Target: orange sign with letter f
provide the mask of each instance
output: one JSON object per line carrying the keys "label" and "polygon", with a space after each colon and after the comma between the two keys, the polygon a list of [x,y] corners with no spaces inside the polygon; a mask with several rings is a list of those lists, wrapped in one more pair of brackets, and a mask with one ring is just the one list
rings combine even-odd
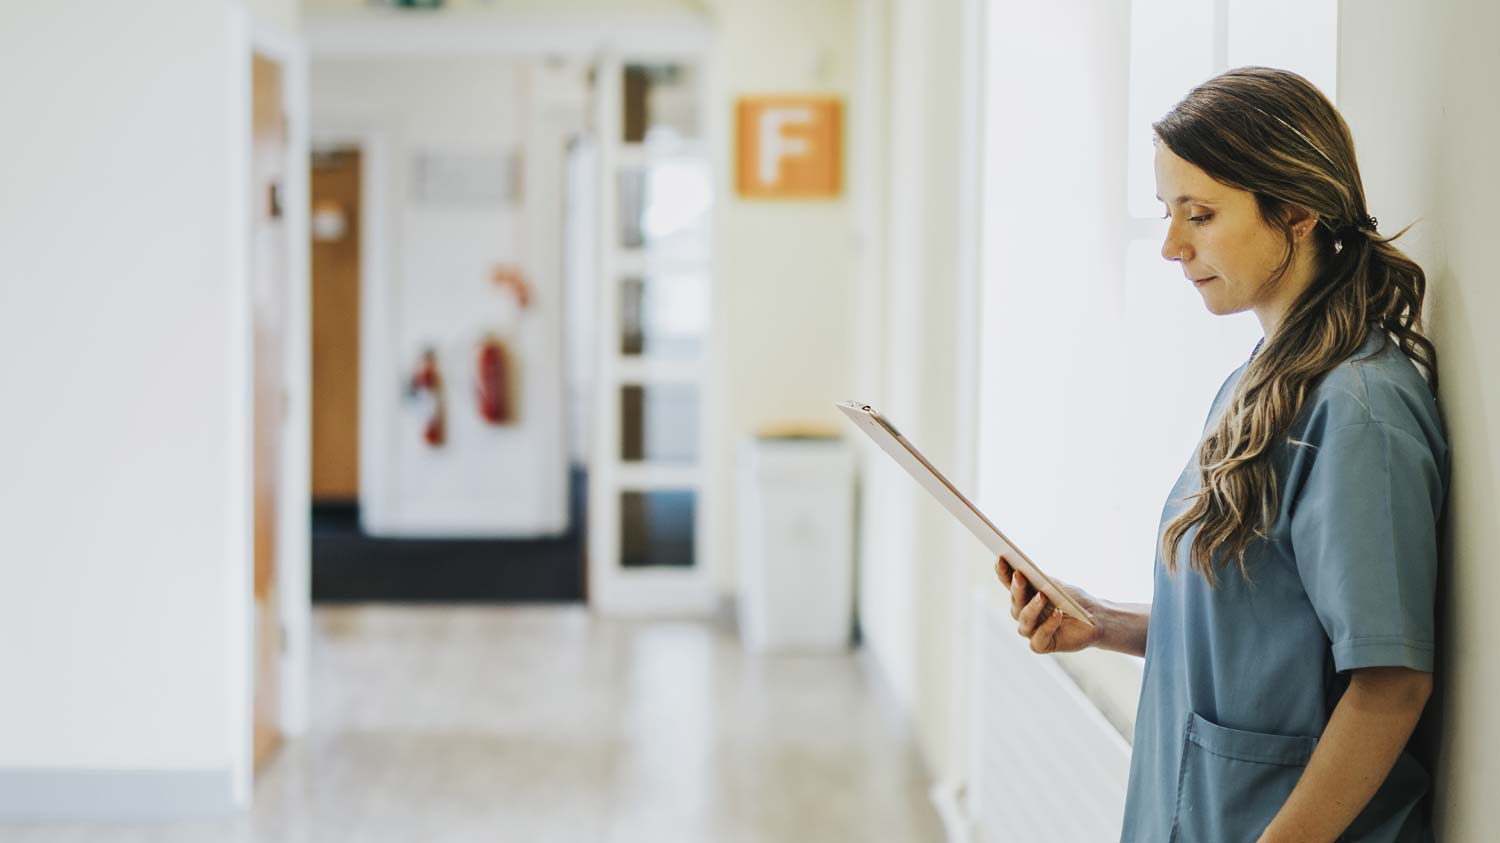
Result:
{"label": "orange sign with letter f", "polygon": [[746,198],[829,198],[838,196],[841,190],[842,143],[841,102],[835,98],[804,96],[741,97],[737,105],[737,192]]}

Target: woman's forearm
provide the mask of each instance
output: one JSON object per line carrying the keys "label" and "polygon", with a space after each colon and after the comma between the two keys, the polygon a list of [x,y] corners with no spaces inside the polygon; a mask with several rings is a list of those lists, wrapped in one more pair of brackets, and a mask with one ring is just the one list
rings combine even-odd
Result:
{"label": "woman's forearm", "polygon": [[1356,670],[1296,787],[1260,838],[1260,843],[1287,841],[1334,841],[1364,808],[1389,773],[1415,727],[1431,691],[1431,675],[1403,668],[1372,668]]}
{"label": "woman's forearm", "polygon": [[1097,647],[1144,658],[1150,617],[1151,604],[1137,604],[1104,602],[1101,613],[1102,635]]}

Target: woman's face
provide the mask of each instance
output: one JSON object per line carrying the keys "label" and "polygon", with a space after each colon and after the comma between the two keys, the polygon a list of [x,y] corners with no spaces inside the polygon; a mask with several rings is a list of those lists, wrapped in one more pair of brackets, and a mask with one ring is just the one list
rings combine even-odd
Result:
{"label": "woman's face", "polygon": [[[1286,253],[1284,236],[1261,220],[1253,193],[1217,182],[1199,168],[1176,155],[1163,143],[1157,142],[1155,156],[1157,198],[1164,202],[1170,223],[1161,254],[1166,260],[1180,262],[1183,273],[1200,293],[1208,310],[1218,316],[1254,309],[1268,335],[1313,273],[1300,260],[1294,263],[1281,283],[1272,285],[1270,279]],[[1314,218],[1304,212],[1303,219],[1293,219],[1294,229],[1305,236]]]}

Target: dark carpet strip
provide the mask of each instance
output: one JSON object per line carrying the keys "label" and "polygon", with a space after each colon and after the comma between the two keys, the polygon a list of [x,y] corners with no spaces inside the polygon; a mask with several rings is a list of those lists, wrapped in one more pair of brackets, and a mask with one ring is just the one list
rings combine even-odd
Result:
{"label": "dark carpet strip", "polygon": [[312,600],[324,603],[379,602],[461,602],[484,603],[536,602],[576,602],[584,599],[584,502],[586,498],[584,472],[575,468],[570,477],[571,516],[569,533],[557,538],[505,540],[447,539],[397,539],[369,537],[360,528],[357,504],[317,503],[312,509]]}

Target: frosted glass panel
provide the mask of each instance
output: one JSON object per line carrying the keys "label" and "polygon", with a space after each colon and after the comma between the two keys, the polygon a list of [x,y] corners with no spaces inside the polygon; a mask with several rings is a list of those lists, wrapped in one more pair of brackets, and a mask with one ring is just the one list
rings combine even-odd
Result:
{"label": "frosted glass panel", "polygon": [[630,491],[622,493],[620,499],[621,529],[621,565],[627,568],[658,567],[691,567],[694,563],[695,511],[696,493],[690,490]]}
{"label": "frosted glass panel", "polygon": [[[1124,440],[1132,445],[1121,453],[1121,474],[1125,555],[1135,562],[1152,559],[1161,509],[1174,482],[1196,449],[1213,399],[1227,376],[1247,359],[1262,333],[1252,312],[1217,317],[1206,309],[1200,293],[1186,280],[1178,264],[1160,258],[1160,239],[1130,241],[1126,254],[1124,323],[1136,328],[1125,333],[1125,386],[1130,412],[1118,415]],[[1099,593],[1121,593],[1121,600],[1147,600],[1150,596],[1150,579],[1124,575],[1108,589],[1101,583]]]}
{"label": "frosted glass panel", "polygon": [[1161,216],[1162,206],[1155,199],[1154,157],[1151,124],[1162,117],[1194,87],[1214,75],[1214,3],[1206,0],[1135,0],[1131,5],[1130,54],[1130,97],[1127,148],[1127,204],[1129,215],[1135,217]]}
{"label": "frosted glass panel", "polygon": [[621,326],[620,344],[622,354],[667,358],[690,358],[700,354],[707,321],[707,277],[699,273],[659,273],[642,277],[628,277],[622,282],[620,306]]}
{"label": "frosted glass panel", "polygon": [[624,69],[623,108],[623,140],[628,143],[672,144],[696,138],[700,133],[698,107],[698,76],[692,66],[679,64],[629,64]]}
{"label": "frosted glass panel", "polygon": [[693,384],[669,384],[625,385],[621,392],[621,460],[627,462],[690,463],[696,460],[698,452],[698,387]]}
{"label": "frosted glass panel", "polygon": [[712,198],[711,177],[706,159],[684,156],[654,160],[647,166],[623,168],[619,174],[620,246],[629,249],[644,249],[658,256],[701,259],[707,254],[709,239],[709,215]]}
{"label": "frosted glass panel", "polygon": [[1290,70],[1306,77],[1336,103],[1338,3],[1334,0],[1229,0],[1227,66],[1262,65]]}

